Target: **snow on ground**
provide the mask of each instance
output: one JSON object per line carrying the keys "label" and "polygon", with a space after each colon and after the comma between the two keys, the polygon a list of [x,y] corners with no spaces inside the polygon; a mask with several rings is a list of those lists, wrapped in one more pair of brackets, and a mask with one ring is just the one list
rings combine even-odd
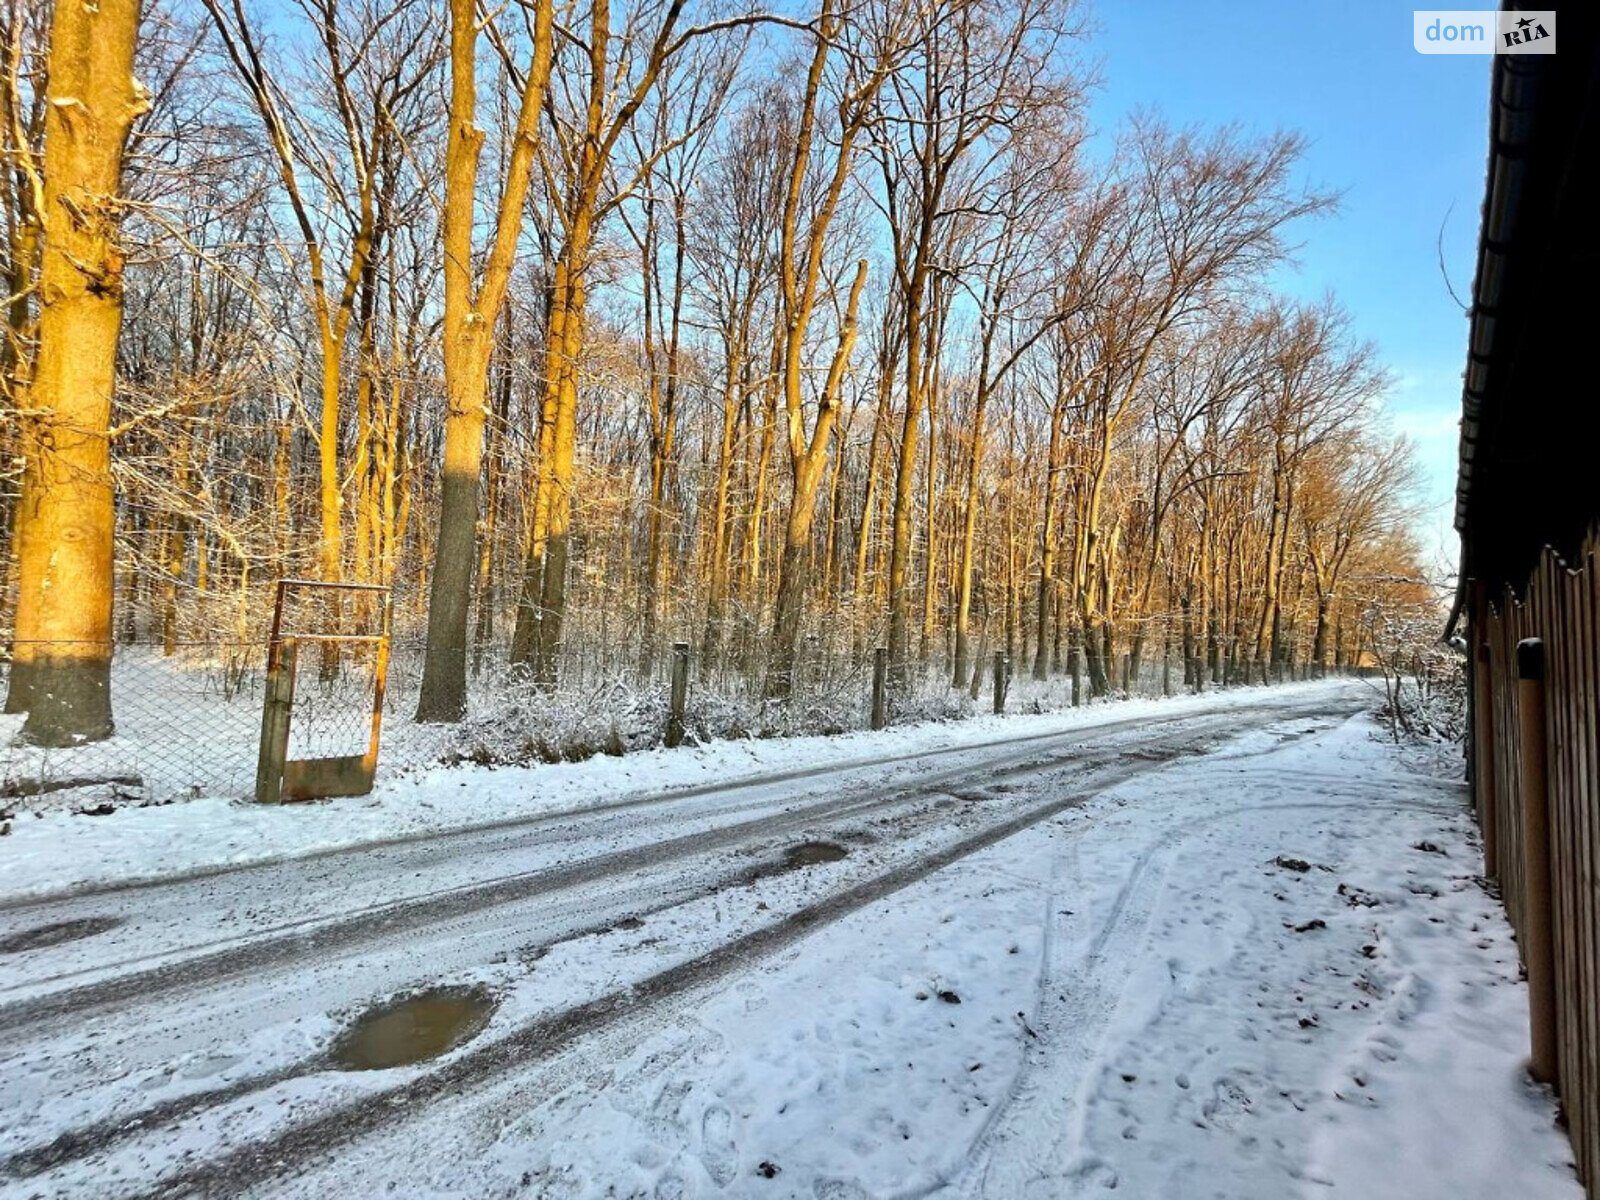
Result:
{"label": "snow on ground", "polygon": [[[60,1172],[0,1177],[3,1195],[141,1194],[162,1174],[260,1144],[268,1175],[224,1174],[209,1194],[357,1195],[590,1198],[870,1197],[1428,1200],[1579,1200],[1552,1096],[1526,1081],[1526,997],[1504,912],[1478,877],[1479,852],[1455,755],[1428,757],[1391,745],[1371,717],[1343,718],[1363,685],[1345,682],[820,739],[739,743],[524,770],[432,769],[362,800],[283,810],[197,804],[120,812],[104,819],[27,818],[0,852],[32,847],[16,880],[49,884],[225,861],[232,853],[291,858],[280,867],[120,895],[129,923],[33,958],[12,992],[95,983],[99,972],[162,965],[167,933],[198,955],[243,936],[237,964],[143,1005],[138,996],[51,1016],[19,1010],[0,1057],[0,1152],[47,1146],[58,1131],[97,1131]],[[322,1055],[372,997],[436,983],[488,988],[501,1002],[485,1032],[432,1065],[355,1073],[331,1070]],[[639,830],[529,829],[476,841],[467,863],[431,841],[343,860],[292,861],[320,846],[621,801],[629,795],[850,762],[858,766],[791,785],[807,795],[788,813],[782,784],[638,809]],[[678,990],[650,990],[659,973],[708,955],[1022,811],[1056,814],[854,909],[845,907]],[[318,887],[351,890],[350,906],[411,887],[440,910],[426,922],[349,941],[273,960],[274,905],[317,907]],[[452,887],[596,861],[622,836],[690,840],[699,860],[672,858],[486,906],[448,907]],[[832,834],[851,846],[848,858],[770,875],[750,868],[808,830],[819,793],[844,806]],[[364,1095],[382,1117],[272,1177],[278,1136],[355,1115]],[[622,996],[625,1014],[561,1041],[515,1038],[605,996]],[[499,1048],[513,1056],[411,1105],[400,1088]],[[1220,706],[1238,727],[1219,735],[1160,733],[1164,717]],[[986,741],[1100,726],[1105,736],[985,752],[969,752]],[[761,813],[763,831],[719,849],[713,833]],[[169,1123],[156,1112],[210,1086],[217,1095]],[[199,911],[173,920],[162,894],[195,899]],[[56,851],[28,828],[65,835]]]}
{"label": "snow on ground", "polygon": [[975,855],[806,938],[773,963],[699,996],[669,1019],[570,1053],[549,1072],[432,1109],[289,1185],[293,1194],[600,1197],[1132,1197],[1577,1200],[1581,1195],[1551,1097],[1526,1082],[1526,996],[1504,912],[1478,879],[1479,852],[1461,784],[1387,744],[1370,718],[1338,722],[1294,720],[1134,781]]}
{"label": "snow on ground", "polygon": [[[1262,701],[1263,688],[1242,688],[1197,696],[1137,700],[1043,713],[986,716],[959,722],[932,722],[835,736],[721,741],[690,748],[652,750],[617,757],[599,756],[583,762],[488,768],[469,764],[415,768],[381,781],[371,796],[272,808],[210,795],[172,806],[122,807],[105,816],[86,816],[68,812],[20,813],[10,820],[11,833],[0,845],[0,901],[216,868],[279,860],[381,841],[498,824],[646,795],[786,772],[870,762],[1124,720]],[[1362,681],[1334,680],[1286,686],[1301,695],[1371,687]]]}

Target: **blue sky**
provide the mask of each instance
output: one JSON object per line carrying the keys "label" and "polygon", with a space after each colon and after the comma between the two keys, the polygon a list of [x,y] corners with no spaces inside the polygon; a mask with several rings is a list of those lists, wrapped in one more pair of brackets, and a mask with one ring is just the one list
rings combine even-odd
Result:
{"label": "blue sky", "polygon": [[1276,288],[1312,300],[1331,289],[1351,312],[1356,335],[1374,342],[1396,381],[1387,401],[1393,428],[1416,439],[1426,474],[1426,512],[1416,524],[1425,554],[1454,560],[1456,544],[1450,528],[1460,390],[1467,335],[1466,315],[1448,292],[1438,264],[1441,223],[1444,264],[1458,296],[1469,298],[1487,151],[1489,56],[1423,56],[1413,50],[1412,5],[1326,0],[1250,0],[1223,5],[1196,0],[1098,0],[1092,11],[1095,30],[1087,46],[1100,58],[1101,88],[1092,101],[1096,126],[1107,130],[1136,108],[1154,108],[1174,124],[1237,123],[1248,129],[1298,128],[1310,141],[1304,167],[1307,182],[1343,193],[1338,213],[1298,227],[1298,265],[1273,279]]}

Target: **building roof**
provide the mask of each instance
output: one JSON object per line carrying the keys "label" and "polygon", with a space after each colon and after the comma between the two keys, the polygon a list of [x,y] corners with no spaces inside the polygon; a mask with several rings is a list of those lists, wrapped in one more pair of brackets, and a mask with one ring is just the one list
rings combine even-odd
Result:
{"label": "building roof", "polygon": [[1521,588],[1546,544],[1570,558],[1600,515],[1600,41],[1590,7],[1560,9],[1555,55],[1499,55],[1493,65],[1488,175],[1474,288],[1462,417],[1455,522],[1462,539],[1462,579]]}

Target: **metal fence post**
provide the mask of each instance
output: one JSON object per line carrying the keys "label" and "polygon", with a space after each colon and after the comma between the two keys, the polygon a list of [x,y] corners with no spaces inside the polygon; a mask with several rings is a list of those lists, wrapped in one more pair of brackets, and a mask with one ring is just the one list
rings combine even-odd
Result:
{"label": "metal fence post", "polygon": [[670,748],[679,746],[684,741],[690,646],[687,642],[676,642],[673,646],[669,710],[665,739],[666,746]]}
{"label": "metal fence post", "polygon": [[870,725],[873,730],[883,729],[887,723],[887,676],[888,654],[887,648],[879,647],[874,650],[874,664],[872,688]]}
{"label": "metal fence post", "polygon": [[996,651],[994,655],[993,668],[993,710],[995,714],[1003,714],[1005,705],[1007,686],[1007,669],[1008,661],[1004,651]]}
{"label": "metal fence post", "polygon": [[287,754],[298,644],[291,638],[273,642],[269,649],[269,658],[264,697],[255,792],[256,802],[274,804],[281,802],[284,767]]}
{"label": "metal fence post", "polygon": [[1517,647],[1519,687],[1521,783],[1525,889],[1522,937],[1529,992],[1531,1052],[1530,1074],[1539,1082],[1556,1084],[1558,1071],[1549,842],[1549,803],[1546,769],[1545,688],[1545,658],[1543,641],[1535,638],[1521,641]]}

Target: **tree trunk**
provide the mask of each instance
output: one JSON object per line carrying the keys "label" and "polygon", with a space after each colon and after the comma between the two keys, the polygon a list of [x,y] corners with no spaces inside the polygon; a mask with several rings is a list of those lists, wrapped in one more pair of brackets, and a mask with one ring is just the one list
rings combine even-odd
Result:
{"label": "tree trunk", "polygon": [[494,415],[488,431],[488,448],[485,461],[486,489],[482,530],[479,541],[477,609],[473,641],[472,673],[475,677],[480,673],[488,645],[492,640],[497,599],[495,557],[503,471],[501,443],[509,418],[512,394],[511,345],[511,311],[508,305],[503,311],[500,363],[496,381]]}
{"label": "tree trunk", "polygon": [[[186,518],[174,515],[165,536],[166,548],[164,568],[166,574],[162,620],[163,650],[165,656],[172,657],[177,651],[179,618],[177,596],[185,568],[187,543],[191,522]],[[187,494],[190,489],[188,439],[180,437],[174,476],[182,493]]]}
{"label": "tree trunk", "polygon": [[893,502],[889,589],[890,615],[888,646],[891,678],[897,693],[904,695],[909,685],[910,635],[910,607],[909,570],[912,552],[912,523],[915,477],[923,402],[921,371],[922,344],[920,335],[922,294],[920,273],[912,282],[906,310],[906,410],[903,416],[902,439],[898,458]]}
{"label": "tree trunk", "polygon": [[543,506],[547,513],[540,598],[537,649],[534,664],[534,679],[545,689],[553,689],[557,682],[563,637],[575,467],[577,387],[586,299],[581,265],[588,252],[587,223],[580,223],[572,236],[567,270],[563,315],[559,339],[551,346],[553,395],[546,403],[553,403],[547,499]]}
{"label": "tree trunk", "polygon": [[967,683],[969,667],[969,627],[972,593],[972,580],[976,522],[988,388],[981,381],[982,371],[975,404],[965,492],[965,510],[962,528],[952,686],[960,689]]}
{"label": "tree trunk", "polygon": [[323,338],[323,360],[321,390],[321,414],[318,441],[320,496],[320,522],[319,560],[321,580],[332,583],[340,582],[342,577],[341,528],[341,493],[338,469],[340,368],[340,344],[329,334]]}
{"label": "tree trunk", "polygon": [[420,722],[455,722],[464,714],[466,697],[466,636],[475,550],[487,383],[486,340],[469,332],[459,341],[446,340],[444,348],[448,413],[445,426],[444,468],[441,483],[441,511],[430,592],[427,654],[416,719]]}
{"label": "tree trunk", "polygon": [[877,479],[880,441],[886,425],[888,408],[891,398],[893,371],[888,347],[893,343],[886,318],[884,332],[885,348],[878,361],[878,385],[868,452],[865,464],[862,508],[857,531],[856,554],[853,582],[853,593],[859,601],[864,593],[874,506],[877,500]]}
{"label": "tree trunk", "polygon": [[445,441],[440,519],[429,602],[427,652],[416,720],[454,722],[464,714],[466,695],[467,633],[476,534],[491,331],[498,318],[520,231],[550,55],[552,0],[540,0],[536,10],[534,60],[525,82],[514,143],[497,217],[493,247],[483,270],[481,288],[474,294],[473,239],[478,161],[484,134],[475,126],[477,18],[473,0],[451,0],[451,83],[444,222],[445,303],[443,348],[446,400]]}
{"label": "tree trunk", "polygon": [[1039,591],[1038,630],[1038,648],[1031,672],[1035,680],[1047,679],[1047,645],[1050,640],[1049,626],[1055,582],[1055,520],[1056,484],[1063,418],[1066,406],[1059,399],[1053,407],[1047,455],[1041,531],[1041,567]]}
{"label": "tree trunk", "polygon": [[778,425],[777,407],[780,388],[777,381],[783,363],[781,339],[774,339],[774,347],[769,364],[768,378],[762,389],[761,432],[756,456],[751,506],[747,515],[745,539],[745,603],[750,610],[759,615],[763,569],[763,551],[766,510],[770,489],[771,467]]}
{"label": "tree trunk", "polygon": [[939,321],[936,315],[930,327],[928,358],[931,365],[929,384],[926,389],[927,447],[924,507],[924,578],[923,617],[918,657],[925,664],[930,657],[935,622],[938,566],[937,517],[939,372],[938,367],[939,341]]}
{"label": "tree trunk", "polygon": [[674,202],[674,269],[666,344],[665,387],[656,368],[652,331],[652,280],[657,273],[658,239],[652,215],[647,226],[645,260],[645,348],[650,367],[650,496],[647,517],[647,536],[639,674],[642,681],[653,674],[663,596],[663,528],[665,521],[666,485],[674,451],[682,311],[684,294],[685,254],[683,199],[679,195]]}
{"label": "tree trunk", "polygon": [[563,320],[565,270],[558,262],[554,278],[546,293],[545,321],[546,351],[546,374],[538,390],[537,457],[533,480],[533,514],[527,533],[523,570],[509,660],[511,665],[532,668],[538,653],[541,597],[542,592],[548,496],[548,474],[553,453],[553,437],[556,394],[548,373],[554,367],[550,355]]}
{"label": "tree trunk", "polygon": [[730,526],[729,517],[729,496],[738,408],[738,380],[740,369],[740,354],[733,347],[730,334],[730,342],[725,355],[725,377],[721,437],[718,450],[715,493],[712,511],[712,542],[705,630],[702,642],[702,662],[706,671],[714,668],[720,660],[725,605],[729,587]]}
{"label": "tree trunk", "polygon": [[18,568],[18,602],[7,712],[28,711],[23,736],[40,745],[61,746],[109,737],[113,731],[110,689],[114,504],[108,437],[122,309],[123,256],[119,242],[119,186],[124,152],[133,121],[149,104],[132,74],[140,13],[138,0],[100,0],[99,4],[57,3],[52,16],[45,126],[38,338],[33,381],[23,398],[21,442],[26,463],[14,530]]}
{"label": "tree trunk", "polygon": [[[796,481],[796,498],[791,507],[786,529],[774,615],[773,643],[765,691],[770,698],[785,699],[793,692],[804,597],[809,583],[810,539],[814,515],[816,485],[806,489]],[[809,499],[799,495],[809,489]]]}
{"label": "tree trunk", "polygon": [[808,313],[792,312],[784,336],[784,375],[785,411],[788,421],[792,490],[774,619],[774,633],[764,692],[771,698],[787,698],[792,692],[802,610],[809,574],[810,535],[833,428],[837,418],[837,399],[855,342],[858,305],[868,271],[866,260],[858,263],[830,369],[818,401],[814,429],[806,436],[802,408],[802,358]]}

